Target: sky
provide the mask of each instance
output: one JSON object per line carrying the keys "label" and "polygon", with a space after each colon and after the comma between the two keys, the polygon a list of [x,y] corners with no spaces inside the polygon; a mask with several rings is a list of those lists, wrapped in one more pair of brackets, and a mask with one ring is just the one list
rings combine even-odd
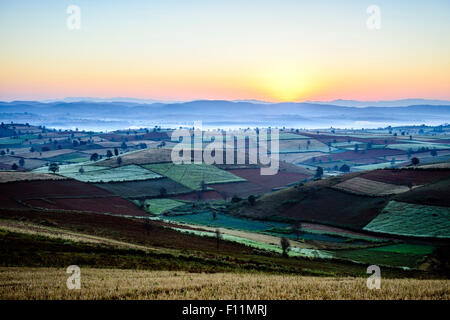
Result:
{"label": "sky", "polygon": [[[201,99],[255,99],[269,101],[292,101],[348,99],[361,100],[389,100],[409,98],[450,99],[450,0],[411,1],[345,0],[341,1],[261,0],[228,0],[224,1],[178,0],[153,1],[149,0],[69,0],[0,0],[0,100],[40,100],[70,97],[125,97],[177,101]],[[80,7],[80,29],[70,30],[67,25],[69,4]],[[367,27],[367,20],[375,17],[366,10],[372,4],[380,8],[380,29]]]}

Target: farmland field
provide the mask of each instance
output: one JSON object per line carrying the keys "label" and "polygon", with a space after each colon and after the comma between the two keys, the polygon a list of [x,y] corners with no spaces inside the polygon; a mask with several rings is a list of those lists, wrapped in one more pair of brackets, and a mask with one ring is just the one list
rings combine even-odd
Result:
{"label": "farmland field", "polygon": [[[298,299],[358,299],[377,300],[396,299],[405,300],[450,299],[449,286],[449,280],[383,279],[383,290],[367,290],[366,283],[367,277],[320,277],[289,275],[214,273],[215,274],[181,272],[83,268],[83,279],[82,290],[67,290],[66,285],[67,275],[64,268],[1,268],[0,281],[6,284],[5,289],[0,292],[0,299],[157,299],[161,300],[172,299],[205,299],[209,300],[224,299],[228,300],[243,299],[283,300]],[[50,293],[47,288],[53,288]]]}
{"label": "farmland field", "polygon": [[[136,165],[130,165],[114,168],[89,165],[80,165],[64,165],[59,167],[58,174],[84,182],[90,182],[94,183],[103,182],[105,183],[110,182],[119,182],[130,181],[147,180],[161,178],[161,176],[151,171]],[[35,170],[35,172],[45,172],[48,168],[45,167]],[[83,168],[84,172],[79,172],[80,168]]]}
{"label": "farmland field", "polygon": [[368,231],[391,234],[418,237],[427,237],[450,238],[450,209],[445,207],[429,206],[411,204],[394,201],[391,201],[384,209],[382,213],[379,215],[367,225],[363,229]]}
{"label": "farmland field", "polygon": [[105,183],[95,184],[99,187],[122,197],[129,198],[139,198],[160,196],[162,188],[167,192],[167,195],[182,194],[186,193],[191,192],[191,189],[183,185],[168,178],[163,177],[163,178],[139,181],[120,182],[112,183]]}
{"label": "farmland field", "polygon": [[38,208],[83,211],[116,214],[130,216],[145,216],[144,212],[130,202],[120,197],[111,196],[113,197],[85,198],[69,198],[35,199],[23,200],[28,205]]}
{"label": "farmland field", "polygon": [[[171,162],[171,150],[162,148],[154,149],[147,148],[149,149],[145,149],[131,152],[121,155],[122,165],[126,165],[135,164],[139,165],[144,164]],[[111,158],[98,162],[97,165],[102,166],[118,167],[116,158]]]}
{"label": "farmland field", "polygon": [[149,169],[161,175],[163,175],[194,190],[201,190],[201,183],[203,180],[206,184],[223,183],[228,183],[245,181],[245,179],[236,176],[228,171],[222,170],[214,166],[206,164],[183,164],[164,163],[158,164],[145,165],[144,167]]}
{"label": "farmland field", "polygon": [[450,145],[445,144],[429,143],[405,143],[403,144],[392,144],[387,146],[387,148],[392,149],[407,151],[410,150],[414,152],[416,152],[422,150],[422,148],[427,148],[431,150],[431,149],[442,150],[450,149]]}
{"label": "farmland field", "polygon": [[349,179],[345,181],[335,185],[334,188],[350,192],[375,196],[382,196],[386,195],[397,194],[409,191],[409,187],[405,186],[391,184],[365,179],[366,178],[354,177],[356,178]]}
{"label": "farmland field", "polygon": [[365,173],[360,177],[367,179],[382,182],[401,185],[407,185],[410,183],[414,185],[422,185],[427,184],[432,182],[450,177],[450,170],[417,170],[400,169],[396,170],[377,170]]}
{"label": "farmland field", "polygon": [[46,173],[24,172],[10,171],[4,171],[0,172],[0,183],[12,182],[23,181],[46,180],[64,180],[68,178],[52,174]]}
{"label": "farmland field", "polygon": [[[161,214],[177,207],[185,205],[183,202],[171,199],[148,199],[150,200],[145,200],[143,204],[146,211],[156,215],[160,215]],[[139,205],[140,204],[139,200],[134,200],[133,202],[137,205]]]}
{"label": "farmland field", "polygon": [[109,192],[89,184],[86,184],[75,180],[57,179],[58,180],[36,181],[24,181],[5,183],[0,183],[0,194],[15,199],[45,198],[66,197],[70,198],[73,197],[93,197],[112,196]]}
{"label": "farmland field", "polygon": [[245,219],[233,217],[228,215],[218,214],[214,220],[211,212],[204,212],[201,213],[185,215],[169,216],[163,218],[171,221],[197,225],[201,225],[213,227],[218,227],[249,231],[267,231],[273,228],[278,227],[284,227],[288,226],[288,224],[277,222],[265,222],[254,220]]}

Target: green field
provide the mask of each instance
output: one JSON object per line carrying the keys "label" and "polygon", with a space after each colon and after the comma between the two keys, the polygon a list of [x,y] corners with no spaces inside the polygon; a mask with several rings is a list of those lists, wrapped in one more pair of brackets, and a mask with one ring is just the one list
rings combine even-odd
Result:
{"label": "green field", "polygon": [[65,162],[76,163],[83,162],[89,160],[89,156],[80,152],[75,152],[71,153],[68,153],[46,159],[52,162]]}
{"label": "green field", "polygon": [[[114,168],[98,166],[76,164],[74,165],[63,165],[59,166],[58,174],[84,182],[90,182],[94,183],[103,182],[118,182],[133,181],[154,179],[161,178],[161,176],[151,171],[136,165],[130,165]],[[48,167],[44,167],[33,170],[36,172],[48,172]],[[84,172],[80,173],[79,171],[82,166]]]}
{"label": "green field", "polygon": [[394,201],[390,201],[387,206],[383,209],[382,213],[379,215],[362,229],[373,232],[420,237],[427,237],[450,238],[450,208],[444,207],[420,205],[406,203]]}
{"label": "green field", "polygon": [[220,169],[214,166],[207,164],[183,164],[162,163],[156,164],[145,165],[144,167],[161,175],[165,176],[194,190],[201,190],[201,182],[203,181],[207,184],[238,182],[247,181],[229,172]]}
{"label": "green field", "polygon": [[[170,210],[180,206],[185,205],[185,203],[183,202],[171,199],[149,199],[144,201],[144,207],[146,211],[156,215],[159,215]],[[140,204],[139,200],[133,200],[133,201],[136,205]]]}
{"label": "green field", "polygon": [[213,219],[212,212],[202,212],[202,213],[173,216],[164,217],[166,219],[175,222],[180,222],[190,224],[200,225],[212,227],[219,227],[238,230],[258,232],[267,231],[273,228],[281,228],[289,226],[288,224],[279,222],[272,222],[252,220],[234,217],[229,215],[219,214],[216,215],[216,219]]}
{"label": "green field", "polygon": [[393,144],[388,145],[386,148],[399,150],[406,151],[410,150],[414,152],[420,151],[421,148],[427,148],[430,150],[434,149],[439,150],[446,149],[450,149],[450,145],[446,144],[430,143],[426,142],[412,142],[414,143]]}
{"label": "green field", "polygon": [[402,252],[390,251],[383,251],[383,247],[379,247],[375,248],[371,248],[352,250],[339,250],[334,252],[336,257],[339,258],[367,264],[373,264],[391,266],[403,267],[412,268],[416,268],[420,262],[424,260],[425,256],[424,254],[418,254]]}
{"label": "green field", "polygon": [[27,135],[23,135],[16,137],[8,137],[0,138],[0,145],[16,145],[21,144],[27,140],[37,138],[37,135],[29,134],[25,134]]}

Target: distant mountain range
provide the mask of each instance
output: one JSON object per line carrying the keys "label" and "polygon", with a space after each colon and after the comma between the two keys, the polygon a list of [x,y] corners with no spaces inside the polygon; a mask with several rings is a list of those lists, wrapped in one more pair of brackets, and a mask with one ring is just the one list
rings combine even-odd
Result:
{"label": "distant mountain range", "polygon": [[80,97],[80,101],[70,101],[77,98],[69,98],[69,100],[48,102],[24,101],[0,102],[0,121],[25,122],[59,128],[71,128],[75,127],[88,130],[112,130],[131,127],[151,127],[155,125],[168,126],[191,126],[194,120],[202,120],[205,127],[260,127],[269,126],[307,128],[320,128],[339,127],[356,128],[385,127],[389,125],[403,125],[420,124],[435,125],[450,123],[450,102],[444,100],[439,106],[437,100],[424,100],[420,99],[378,102],[377,106],[363,106],[372,102],[347,101],[341,100],[326,104],[322,102],[284,103],[272,103],[253,101],[200,100],[196,101],[173,103],[151,102],[122,98],[118,100],[106,101]]}

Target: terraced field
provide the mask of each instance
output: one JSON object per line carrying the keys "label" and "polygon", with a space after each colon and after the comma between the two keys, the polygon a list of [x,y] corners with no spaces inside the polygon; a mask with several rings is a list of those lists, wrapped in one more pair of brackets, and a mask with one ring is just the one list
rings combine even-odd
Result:
{"label": "terraced field", "polygon": [[365,230],[375,232],[416,237],[425,237],[450,238],[450,208],[433,206],[418,205],[394,201],[390,201],[388,205],[382,210],[384,211],[362,229]]}

